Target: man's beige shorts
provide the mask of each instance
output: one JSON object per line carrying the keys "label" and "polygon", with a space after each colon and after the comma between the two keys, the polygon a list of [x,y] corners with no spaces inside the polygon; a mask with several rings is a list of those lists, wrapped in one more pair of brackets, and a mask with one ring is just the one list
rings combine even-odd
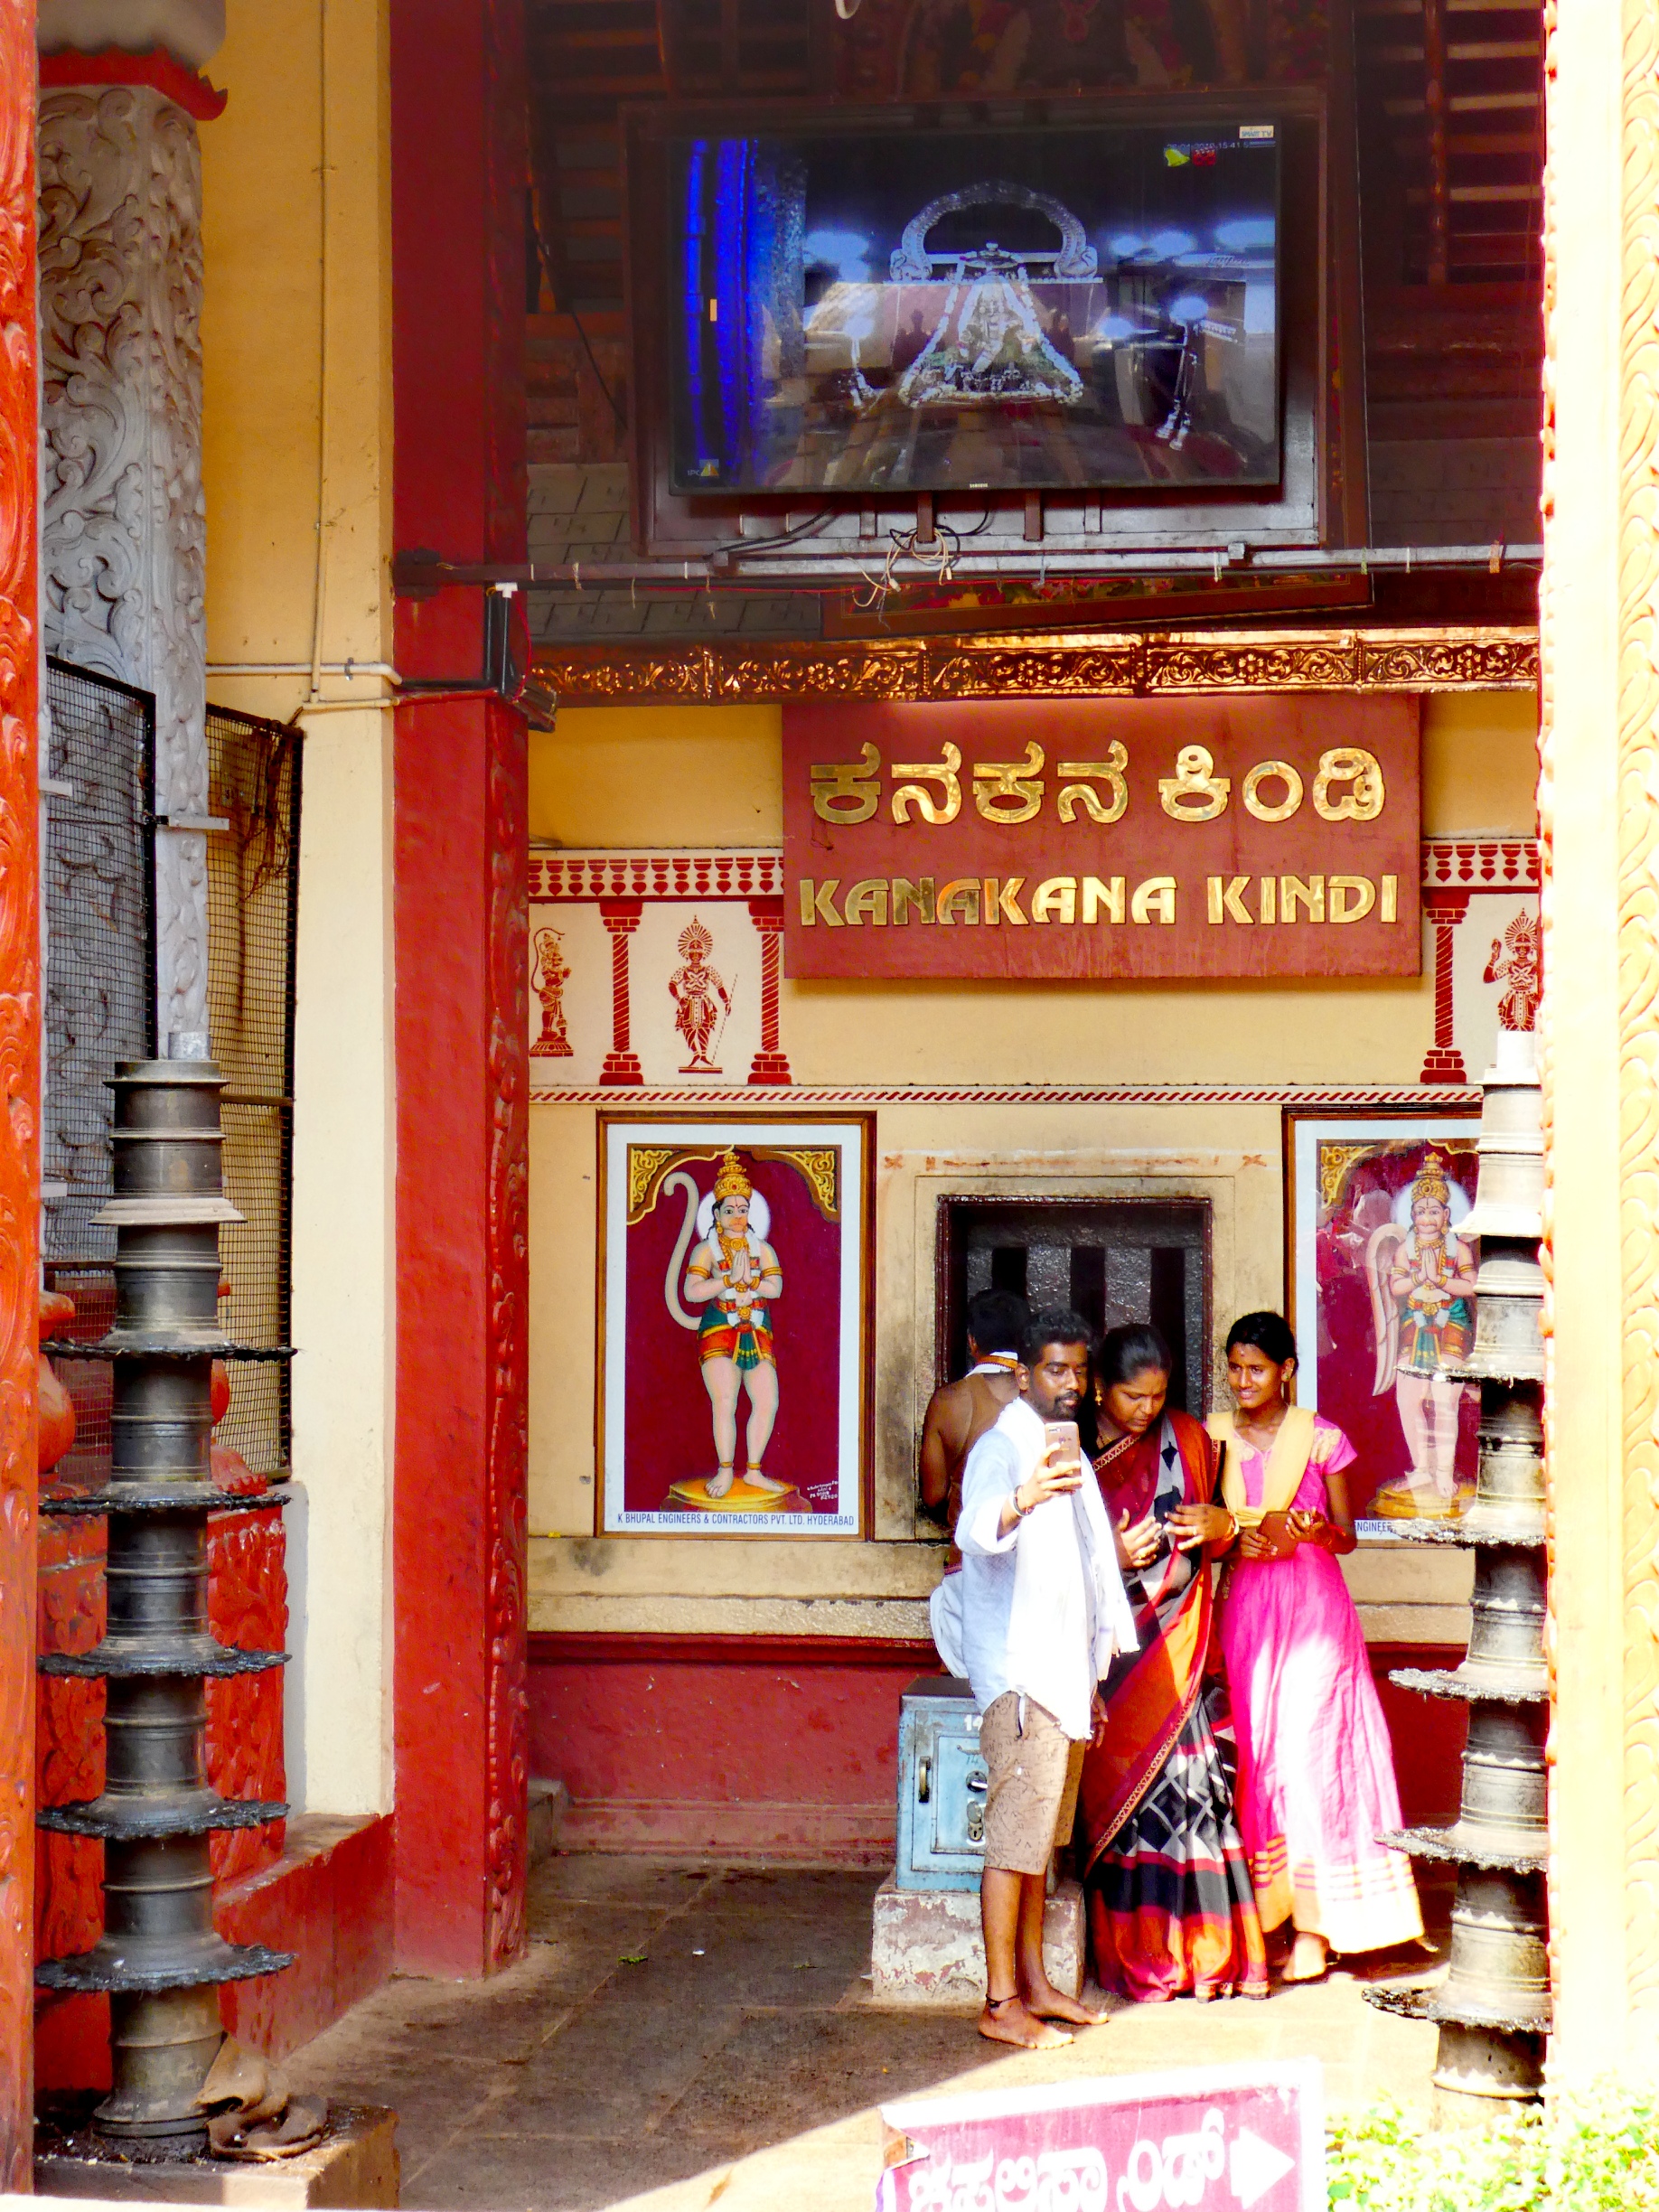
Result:
{"label": "man's beige shorts", "polygon": [[983,1853],[987,1866],[1029,1875],[1045,1873],[1054,1845],[1070,1841],[1085,1744],[1070,1740],[1049,1712],[1029,1698],[1025,1701],[1025,1728],[1019,1729],[1019,1695],[1008,1692],[994,1701],[980,1719],[979,1743],[989,1774]]}

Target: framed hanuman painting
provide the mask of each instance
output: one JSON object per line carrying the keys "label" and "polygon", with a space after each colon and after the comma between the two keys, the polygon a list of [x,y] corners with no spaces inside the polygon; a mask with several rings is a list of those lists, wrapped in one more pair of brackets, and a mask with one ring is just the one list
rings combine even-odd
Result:
{"label": "framed hanuman painting", "polygon": [[869,1324],[873,1117],[778,1114],[710,1117],[611,1114],[599,1116],[600,1264],[599,1532],[859,1538],[868,1528]]}
{"label": "framed hanuman painting", "polygon": [[1410,1521],[1459,1519],[1474,1499],[1479,1391],[1455,1373],[1474,1343],[1476,1246],[1461,1230],[1476,1197],[1478,1111],[1366,1109],[1286,1112],[1287,1279],[1298,1348],[1297,1398],[1344,1429],[1359,1456],[1348,1479],[1356,1530],[1363,1538],[1387,1538]]}

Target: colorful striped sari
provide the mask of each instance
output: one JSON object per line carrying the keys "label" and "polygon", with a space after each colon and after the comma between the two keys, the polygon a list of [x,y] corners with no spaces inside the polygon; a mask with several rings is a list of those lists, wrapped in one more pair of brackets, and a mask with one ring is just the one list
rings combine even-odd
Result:
{"label": "colorful striped sari", "polygon": [[[1201,1999],[1269,1992],[1265,1946],[1240,1833],[1234,1820],[1224,1689],[1205,1678],[1213,1621],[1211,1575],[1205,1556],[1164,1550],[1144,1573],[1125,1573],[1141,1648],[1120,1657],[1101,1690],[1109,1711],[1105,1741],[1085,1754],[1076,1831],[1096,1977],[1102,1987],[1139,2001],[1163,2001],[1189,1992]],[[1096,1457],[1095,1471],[1113,1527],[1126,1510],[1135,1523],[1153,1508],[1163,1520],[1182,1502],[1211,1503],[1217,1468],[1214,1449],[1198,1422],[1172,1411],[1143,1439],[1120,1439]]]}

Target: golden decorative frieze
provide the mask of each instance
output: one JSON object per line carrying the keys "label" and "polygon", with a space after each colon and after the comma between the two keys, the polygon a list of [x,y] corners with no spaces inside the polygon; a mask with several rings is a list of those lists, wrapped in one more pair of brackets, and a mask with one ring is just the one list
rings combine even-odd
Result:
{"label": "golden decorative frieze", "polygon": [[910,701],[1058,696],[1093,697],[1357,689],[1413,691],[1533,689],[1538,680],[1538,637],[1532,627],[1476,629],[1127,633],[830,643],[708,643],[642,651],[620,644],[543,647],[535,655],[536,674],[567,704],[756,702],[778,699],[853,698]]}
{"label": "golden decorative frieze", "polygon": [[1135,642],[1081,649],[1035,650],[1004,643],[933,654],[927,671],[927,697],[936,700],[990,696],[1133,696],[1141,684],[1142,657]]}
{"label": "golden decorative frieze", "polygon": [[1223,641],[1148,642],[1143,689],[1154,692],[1328,690],[1357,688],[1363,661],[1352,639],[1298,639],[1283,642],[1262,641],[1231,644]]}

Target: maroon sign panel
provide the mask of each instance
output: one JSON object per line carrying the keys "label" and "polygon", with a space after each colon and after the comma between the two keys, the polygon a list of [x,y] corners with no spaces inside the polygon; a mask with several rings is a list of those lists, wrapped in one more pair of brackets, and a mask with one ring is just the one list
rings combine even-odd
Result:
{"label": "maroon sign panel", "polygon": [[1030,2090],[996,2092],[882,2107],[887,2140],[876,2212],[1158,2212],[1170,2206],[1220,2212],[1326,2212],[1321,2076],[1317,2062],[1299,2061],[1073,2082]]}
{"label": "maroon sign panel", "polygon": [[1299,698],[787,705],[783,711],[786,970],[794,978],[984,976],[1051,978],[1406,975],[1419,973],[1420,714],[1416,698],[1329,694]]}

